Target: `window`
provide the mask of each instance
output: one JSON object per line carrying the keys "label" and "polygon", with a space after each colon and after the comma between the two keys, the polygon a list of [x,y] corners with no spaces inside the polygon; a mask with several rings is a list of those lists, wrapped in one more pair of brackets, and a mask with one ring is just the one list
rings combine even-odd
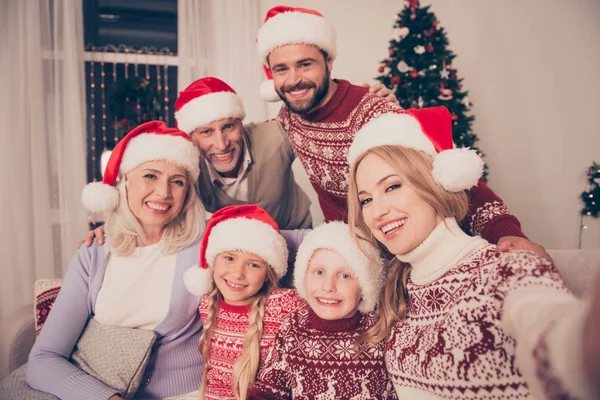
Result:
{"label": "window", "polygon": [[101,160],[103,152],[111,150],[124,134],[137,125],[152,119],[160,119],[174,127],[174,103],[177,96],[177,0],[85,0],[84,5],[85,75],[86,79],[87,123],[87,171],[88,181],[102,180]]}

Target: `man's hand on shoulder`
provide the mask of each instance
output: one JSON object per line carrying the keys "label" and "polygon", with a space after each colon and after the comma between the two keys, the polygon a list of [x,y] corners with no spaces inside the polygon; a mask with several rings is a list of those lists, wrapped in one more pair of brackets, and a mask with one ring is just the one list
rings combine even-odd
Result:
{"label": "man's hand on shoulder", "polygon": [[83,239],[79,242],[77,247],[80,248],[82,244],[85,244],[88,248],[92,245],[94,237],[100,246],[104,244],[104,226],[101,226],[93,230],[90,230]]}
{"label": "man's hand on shoulder", "polygon": [[400,106],[399,102],[394,93],[388,88],[381,83],[377,83],[373,85],[369,85],[368,83],[364,83],[362,86],[369,89],[369,92],[374,94],[379,97],[385,98],[388,102]]}
{"label": "man's hand on shoulder", "polygon": [[552,259],[543,246],[534,243],[525,238],[516,236],[505,236],[500,239],[497,244],[498,250],[504,252],[514,250],[527,250],[531,251],[537,255],[546,259],[553,263]]}

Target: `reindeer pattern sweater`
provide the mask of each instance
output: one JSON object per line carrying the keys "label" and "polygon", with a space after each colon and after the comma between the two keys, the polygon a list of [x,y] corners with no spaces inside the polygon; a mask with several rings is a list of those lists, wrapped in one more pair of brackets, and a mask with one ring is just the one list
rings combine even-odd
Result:
{"label": "reindeer pattern sweater", "polygon": [[358,312],[353,316],[342,320],[333,321],[320,319],[307,304],[296,312],[282,326],[270,353],[261,369],[254,387],[249,394],[248,399],[269,399],[273,400],[298,399],[333,400],[339,399],[356,400],[379,399],[397,399],[385,368],[382,343],[357,353],[354,344],[359,334],[374,325],[376,318],[373,314],[362,314]]}
{"label": "reindeer pattern sweater", "polygon": [[565,287],[555,267],[548,261],[526,251],[499,252],[495,246],[478,237],[472,237],[463,233],[453,217],[439,224],[425,241],[413,251],[397,258],[412,265],[408,284],[409,306],[407,318],[395,326],[385,348],[386,365],[399,399],[474,399],[585,398],[580,352],[584,308]]}
{"label": "reindeer pattern sweater", "polygon": [[[207,382],[204,399],[235,399],[232,387],[232,374],[234,365],[243,352],[244,337],[249,325],[249,306],[236,306],[220,301],[220,307],[212,337],[209,358],[205,364],[207,371]],[[263,334],[260,344],[260,359],[264,360],[274,342],[275,336],[281,324],[289,314],[304,304],[304,300],[300,298],[294,290],[286,289],[277,289],[270,295],[266,304],[263,322]],[[199,310],[202,321],[205,325],[208,313],[208,301],[206,295],[200,301]]]}
{"label": "reindeer pattern sweater", "polygon": [[[349,167],[347,163],[347,153],[357,131],[372,119],[389,112],[401,112],[398,106],[369,92],[366,88],[353,85],[345,80],[334,80],[337,84],[337,88],[331,99],[322,107],[309,114],[298,114],[291,112],[285,105],[281,108],[278,118],[288,135],[296,155],[300,160],[318,197],[319,202],[325,221],[343,220],[347,222],[347,202]],[[515,216],[511,214],[502,200],[481,180],[477,185],[469,191],[469,214],[461,223],[464,229],[472,235],[480,235],[494,245],[502,236],[516,236],[525,237]]]}

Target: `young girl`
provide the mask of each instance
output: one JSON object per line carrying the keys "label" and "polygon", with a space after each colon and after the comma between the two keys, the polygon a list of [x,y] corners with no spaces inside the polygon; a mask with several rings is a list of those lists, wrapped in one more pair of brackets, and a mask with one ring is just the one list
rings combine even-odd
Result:
{"label": "young girl", "polygon": [[384,346],[383,342],[367,347],[360,346],[358,342],[362,334],[376,323],[376,317],[372,314],[383,282],[383,266],[375,248],[363,241],[362,252],[352,239],[347,225],[341,222],[332,222],[320,226],[305,237],[298,251],[294,273],[295,283],[298,292],[308,303],[283,324],[275,340],[275,344],[260,371],[255,386],[250,392],[249,399],[295,399],[299,398],[330,399],[377,399],[396,398],[385,368],[383,354]]}
{"label": "young girl", "polygon": [[473,399],[592,398],[582,365],[582,334],[585,318],[585,308],[565,287],[557,271],[550,261],[527,251],[502,252],[482,238],[467,236],[456,223],[466,214],[468,204],[465,191],[477,183],[482,171],[482,162],[475,152],[467,149],[453,149],[451,115],[443,106],[385,115],[367,124],[356,136],[348,156],[351,167],[349,198],[349,218],[352,227],[368,233],[369,240],[395,256],[379,302],[380,320],[369,333],[373,342],[389,337],[385,352],[386,365],[399,398],[422,399]]}
{"label": "young girl", "polygon": [[188,270],[185,277],[186,287],[194,294],[202,297],[199,310],[204,328],[198,346],[204,361],[200,390],[200,399],[245,399],[254,382],[259,364],[271,346],[280,324],[288,314],[304,303],[291,289],[277,289],[278,281],[287,272],[288,249],[275,221],[260,207],[252,205],[226,207],[214,213],[209,221],[201,243],[200,266]]}

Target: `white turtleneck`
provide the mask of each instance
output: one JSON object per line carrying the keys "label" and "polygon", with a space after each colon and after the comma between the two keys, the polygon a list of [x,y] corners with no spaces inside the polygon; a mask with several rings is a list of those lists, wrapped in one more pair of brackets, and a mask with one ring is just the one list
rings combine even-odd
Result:
{"label": "white turtleneck", "polygon": [[454,218],[447,218],[440,223],[420,245],[408,253],[396,256],[400,261],[411,264],[412,268],[410,277],[413,283],[417,285],[424,285],[432,282],[438,279],[447,273],[450,269],[458,264],[462,260],[476,250],[490,243],[478,236],[474,237],[470,236],[463,232]]}

